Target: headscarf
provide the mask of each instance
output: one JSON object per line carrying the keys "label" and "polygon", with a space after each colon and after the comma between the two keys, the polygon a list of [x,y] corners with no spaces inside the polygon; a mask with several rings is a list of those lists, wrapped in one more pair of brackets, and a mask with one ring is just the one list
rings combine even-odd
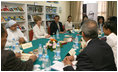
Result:
{"label": "headscarf", "polygon": [[6,27],[10,27],[15,24],[16,24],[16,21],[12,20],[8,21],[8,23],[6,25]]}

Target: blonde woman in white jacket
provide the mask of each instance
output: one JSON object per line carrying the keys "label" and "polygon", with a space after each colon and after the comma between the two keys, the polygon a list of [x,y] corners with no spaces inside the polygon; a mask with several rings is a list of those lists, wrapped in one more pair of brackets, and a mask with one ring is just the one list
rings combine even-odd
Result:
{"label": "blonde woman in white jacket", "polygon": [[45,32],[45,31],[43,26],[41,26],[42,20],[40,16],[34,16],[34,20],[36,24],[33,28],[33,40],[35,40],[41,38],[49,38],[51,36],[49,35]]}

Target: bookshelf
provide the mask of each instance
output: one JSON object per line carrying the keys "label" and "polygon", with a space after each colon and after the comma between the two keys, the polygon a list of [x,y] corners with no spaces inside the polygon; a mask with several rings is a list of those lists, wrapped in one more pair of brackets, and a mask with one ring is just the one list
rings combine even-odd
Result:
{"label": "bookshelf", "polygon": [[58,15],[58,10],[56,9],[59,9],[55,6],[49,5],[51,6],[46,6],[45,8],[46,12],[45,10],[46,14],[45,13],[46,17],[46,27],[47,29],[50,25],[52,21],[54,21],[55,14],[56,15]]}

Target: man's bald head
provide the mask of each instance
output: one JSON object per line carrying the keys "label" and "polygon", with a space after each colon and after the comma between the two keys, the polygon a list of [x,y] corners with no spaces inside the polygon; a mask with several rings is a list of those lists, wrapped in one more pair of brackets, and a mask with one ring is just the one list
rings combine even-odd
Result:
{"label": "man's bald head", "polygon": [[98,27],[96,21],[92,20],[87,20],[87,22],[86,20],[82,26],[82,31],[84,34],[86,38],[92,38],[93,39],[98,37]]}

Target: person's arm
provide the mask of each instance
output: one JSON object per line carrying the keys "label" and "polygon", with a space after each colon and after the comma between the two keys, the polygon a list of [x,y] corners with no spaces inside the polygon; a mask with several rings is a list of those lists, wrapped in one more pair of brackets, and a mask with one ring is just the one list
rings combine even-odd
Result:
{"label": "person's arm", "polygon": [[29,42],[28,41],[27,39],[21,31],[22,30],[18,29],[17,28],[19,36],[24,38],[25,42]]}
{"label": "person's arm", "polygon": [[8,57],[7,55],[7,60],[4,67],[4,70],[17,71],[31,71],[33,68],[33,62],[30,58],[29,60],[24,62],[19,59],[21,58],[17,58],[13,52],[11,51],[10,51],[7,53]]}
{"label": "person's arm", "polygon": [[63,32],[64,31],[63,26],[61,22],[59,22],[60,24],[60,31]]}
{"label": "person's arm", "polygon": [[50,34],[53,35],[54,30],[53,21],[50,25]]}
{"label": "person's arm", "polygon": [[[93,66],[90,60],[87,55],[88,54],[83,53],[79,53],[82,55],[76,56],[80,58],[77,58],[77,60],[78,61],[76,65],[76,70],[75,71],[90,71],[94,70]],[[64,67],[63,70],[66,71],[74,71],[74,69],[72,66],[66,66],[68,67]]]}
{"label": "person's arm", "polygon": [[46,36],[48,35],[45,30],[43,26],[42,29],[45,37]]}

